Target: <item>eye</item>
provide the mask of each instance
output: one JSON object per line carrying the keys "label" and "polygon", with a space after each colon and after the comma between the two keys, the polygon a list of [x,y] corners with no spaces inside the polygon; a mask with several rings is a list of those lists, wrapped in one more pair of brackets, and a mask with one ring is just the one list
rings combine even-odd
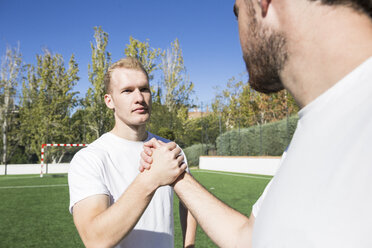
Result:
{"label": "eye", "polygon": [[133,91],[129,89],[128,89],[124,89],[120,92],[123,93],[129,93]]}
{"label": "eye", "polygon": [[236,20],[238,20],[239,10],[237,6],[235,5],[234,4],[233,10]]}
{"label": "eye", "polygon": [[141,88],[141,92],[150,92],[150,89],[146,87],[145,88]]}

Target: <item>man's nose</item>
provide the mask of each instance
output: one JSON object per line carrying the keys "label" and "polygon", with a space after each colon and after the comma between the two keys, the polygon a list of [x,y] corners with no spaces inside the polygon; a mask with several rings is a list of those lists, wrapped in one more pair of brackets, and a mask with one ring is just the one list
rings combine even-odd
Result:
{"label": "man's nose", "polygon": [[144,97],[142,92],[138,89],[136,89],[135,92],[135,98],[136,102],[142,102],[144,101]]}

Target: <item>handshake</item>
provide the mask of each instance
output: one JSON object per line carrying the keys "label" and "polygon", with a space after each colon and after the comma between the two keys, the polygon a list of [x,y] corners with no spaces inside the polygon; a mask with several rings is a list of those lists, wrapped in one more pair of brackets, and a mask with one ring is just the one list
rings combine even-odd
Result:
{"label": "handshake", "polygon": [[184,161],[184,155],[181,154],[182,151],[180,147],[174,142],[165,143],[159,140],[152,138],[152,139],[144,143],[144,149],[141,153],[141,157],[139,170],[143,176],[145,176],[149,179],[149,183],[156,188],[166,185],[171,185],[175,183],[185,171],[187,167],[186,163]]}

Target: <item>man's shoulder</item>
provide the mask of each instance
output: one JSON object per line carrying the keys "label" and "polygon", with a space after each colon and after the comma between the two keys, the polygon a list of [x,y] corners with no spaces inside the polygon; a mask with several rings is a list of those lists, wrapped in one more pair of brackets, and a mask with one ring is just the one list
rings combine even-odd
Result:
{"label": "man's shoulder", "polygon": [[171,142],[171,140],[169,140],[160,136],[154,134],[150,132],[148,132],[148,138],[145,140],[147,141],[153,138],[158,139],[156,140],[161,140],[162,142],[167,143]]}
{"label": "man's shoulder", "polygon": [[107,161],[109,153],[105,145],[106,141],[105,140],[105,135],[103,135],[91,143],[86,147],[80,150],[75,154],[70,163],[69,171],[69,175],[76,174],[82,175],[88,171],[96,173],[97,171],[101,171],[104,167]]}
{"label": "man's shoulder", "polygon": [[108,152],[109,142],[108,140],[109,138],[107,134],[108,133],[105,133],[97,139],[91,143],[86,147],[82,149],[78,152],[75,155],[76,158],[78,156],[83,157],[88,156],[92,158],[96,158],[98,159],[102,158],[106,156]]}

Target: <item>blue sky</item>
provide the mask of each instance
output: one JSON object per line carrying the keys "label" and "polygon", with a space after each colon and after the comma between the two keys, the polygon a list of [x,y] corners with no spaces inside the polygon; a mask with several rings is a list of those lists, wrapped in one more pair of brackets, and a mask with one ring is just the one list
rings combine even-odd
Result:
{"label": "blue sky", "polygon": [[24,62],[35,64],[35,54],[42,54],[42,49],[46,48],[52,52],[62,54],[66,63],[73,52],[79,65],[79,74],[80,80],[75,88],[83,96],[90,85],[87,69],[91,56],[90,42],[93,41],[94,26],[102,26],[103,30],[109,34],[109,41],[108,50],[112,55],[112,60],[115,61],[124,56],[124,49],[131,35],[142,42],[148,39],[151,47],[166,49],[175,38],[179,39],[183,52],[185,64],[191,80],[195,85],[195,94],[198,99],[198,103],[209,104],[215,95],[215,87],[223,88],[231,76],[236,76],[245,71],[239,40],[237,23],[232,11],[234,0],[109,0],[101,1],[93,0],[0,0],[0,54],[3,55],[7,45],[15,46],[19,41]]}

